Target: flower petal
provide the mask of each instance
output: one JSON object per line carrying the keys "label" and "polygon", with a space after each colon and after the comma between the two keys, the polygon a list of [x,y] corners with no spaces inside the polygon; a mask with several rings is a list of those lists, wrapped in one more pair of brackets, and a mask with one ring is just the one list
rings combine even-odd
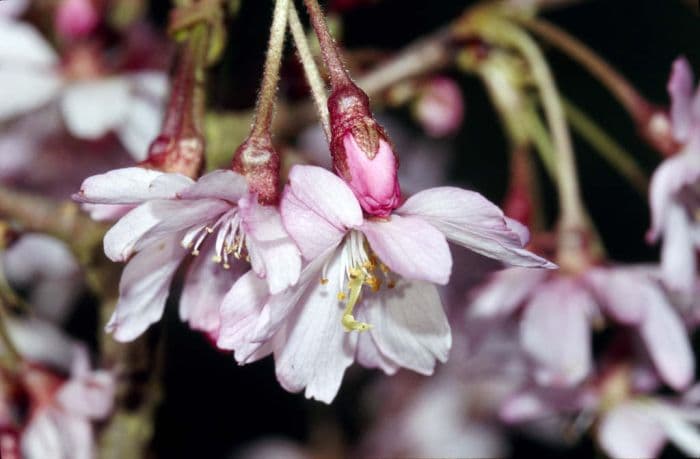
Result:
{"label": "flower petal", "polygon": [[113,170],[87,178],[82,184],[79,192],[73,196],[76,201],[97,204],[139,204],[146,200],[155,199],[166,199],[174,197],[180,191],[192,185],[193,181],[184,175],[173,173],[165,173],[140,167],[130,167]]}
{"label": "flower petal", "polygon": [[23,67],[28,68],[32,66],[47,69],[58,62],[58,56],[44,37],[32,26],[24,22],[14,20],[0,16],[0,61],[3,65],[3,72],[10,67]]}
{"label": "flower petal", "polygon": [[678,141],[682,141],[686,139],[689,134],[692,120],[691,113],[691,104],[693,93],[693,74],[689,62],[683,56],[675,60],[672,66],[671,76],[669,80],[667,88],[671,98],[671,121],[674,135]]}
{"label": "flower petal", "polygon": [[178,196],[183,199],[192,200],[211,198],[215,198],[228,201],[231,203],[237,203],[248,191],[247,181],[244,177],[230,170],[215,170],[201,177],[190,187],[179,192]]}
{"label": "flower petal", "polygon": [[341,322],[344,306],[337,298],[340,265],[338,257],[334,257],[328,269],[329,283],[311,283],[295,310],[289,318],[284,330],[286,340],[275,350],[276,370],[277,378],[285,389],[294,392],[299,391],[306,387],[305,396],[329,403],[334,399],[340,386],[345,370],[353,363],[358,337],[357,333],[348,333],[344,331]]}
{"label": "flower petal", "polygon": [[629,325],[637,325],[643,321],[646,313],[646,305],[651,298],[656,298],[659,294],[658,289],[650,278],[644,273],[622,268],[598,268],[589,271],[586,275],[586,279],[591,286],[602,307],[619,322]]}
{"label": "flower petal", "polygon": [[[3,102],[0,106],[0,122],[39,108],[48,103],[56,96],[62,83],[59,78],[50,72],[11,67],[0,67],[0,98]],[[0,30],[4,25],[0,20]]]}
{"label": "flower petal", "polygon": [[663,430],[659,424],[653,420],[649,412],[641,402],[623,402],[604,415],[598,429],[597,437],[601,447],[610,457],[623,459],[632,458],[646,458],[657,457],[666,440]]}
{"label": "flower petal", "polygon": [[448,283],[452,267],[452,258],[445,237],[430,224],[417,217],[403,217],[393,214],[389,220],[366,220],[361,229],[368,241],[371,248],[392,271],[408,279],[415,280],[423,280],[443,285]]}
{"label": "flower petal", "polygon": [[301,268],[301,257],[298,249],[287,233],[283,225],[279,211],[272,206],[260,206],[255,195],[249,195],[239,200],[239,207],[242,218],[242,223],[246,236],[246,243],[252,267],[258,276],[266,278],[271,294],[279,293],[288,287],[295,284],[298,280]]}
{"label": "flower petal", "polygon": [[[217,336],[220,327],[220,316],[219,309],[225,296],[233,284],[247,269],[245,263],[233,263],[230,269],[224,269],[222,265],[213,261],[208,255],[209,251],[203,248],[200,256],[195,257],[188,270],[181,297],[179,311],[180,319],[188,323],[191,328],[204,332],[212,336]],[[211,246],[211,242],[206,245]]]}
{"label": "flower petal", "polygon": [[163,118],[163,107],[168,85],[168,79],[165,74],[158,72],[144,72],[129,78],[131,89],[130,103],[121,124],[115,129],[122,143],[131,154],[135,160],[140,161],[146,158],[150,144],[159,134]]}
{"label": "flower petal", "polygon": [[484,285],[476,289],[466,313],[471,318],[489,318],[508,315],[514,312],[549,274],[547,271],[521,268],[511,268],[493,273]]}
{"label": "flower petal", "polygon": [[111,332],[116,340],[124,342],[133,340],[143,333],[152,323],[157,322],[161,318],[169,292],[172,279],[186,253],[180,245],[180,235],[174,235],[144,249],[130,260],[123,271],[119,288],[119,299],[114,312],[106,327],[106,332]]}
{"label": "flower petal", "polygon": [[662,247],[661,258],[662,276],[667,286],[676,291],[686,293],[693,293],[695,285],[697,272],[697,256],[692,226],[696,223],[690,221],[685,209],[673,202],[667,210],[667,218],[665,222],[665,234]]}
{"label": "flower petal", "polygon": [[640,327],[640,333],[645,343],[652,360],[662,379],[674,389],[679,390],[686,388],[693,380],[695,368],[693,353],[688,338],[687,332],[679,316],[666,299],[660,290],[656,295],[648,298],[644,320]]}
{"label": "flower petal", "polygon": [[[375,341],[370,333],[361,333],[358,340],[357,352],[356,359],[359,364],[367,368],[377,368],[389,375],[394,375],[398,370],[401,367],[384,355],[379,349]],[[358,311],[357,321],[369,321],[362,313]]]}
{"label": "flower petal", "polygon": [[109,78],[107,79],[86,81],[72,84],[65,89],[61,104],[61,108],[68,130],[75,136],[82,139],[98,139],[117,127],[124,121],[129,109],[130,100],[129,93],[130,89],[128,78]]}
{"label": "flower petal", "polygon": [[544,284],[532,297],[526,306],[520,326],[520,337],[523,348],[541,367],[534,376],[539,384],[559,387],[575,385],[583,380],[591,369],[591,340],[588,319],[590,313],[595,307],[595,302],[586,290],[572,281],[560,280]]}
{"label": "flower petal", "polygon": [[312,166],[294,166],[290,172],[289,181],[282,198],[281,211],[284,224],[291,237],[297,243],[305,259],[313,258],[340,241],[348,228],[359,227],[363,221],[362,209],[350,188],[339,177],[324,169]]}
{"label": "flower petal", "polygon": [[522,244],[520,226],[515,230],[510,227],[500,209],[478,193],[452,187],[439,187],[422,191],[411,197],[397,210],[398,214],[419,216],[433,225],[451,241],[485,256],[517,266],[555,268],[552,263],[523,249]]}
{"label": "flower petal", "polygon": [[388,289],[375,293],[366,293],[361,306],[364,315],[373,328],[369,332],[382,354],[397,364],[422,374],[429,375],[433,373],[436,360],[443,362],[447,360],[452,341],[450,329],[436,286],[426,282],[411,282],[401,281],[392,289]]}
{"label": "flower petal", "polygon": [[[250,338],[257,322],[262,308],[269,295],[267,284],[256,276],[254,272],[250,271],[241,276],[233,285],[225,295],[219,309],[221,324],[217,342],[217,346],[223,349],[239,351],[252,341]],[[244,352],[236,356],[239,362],[244,362],[249,355]]]}

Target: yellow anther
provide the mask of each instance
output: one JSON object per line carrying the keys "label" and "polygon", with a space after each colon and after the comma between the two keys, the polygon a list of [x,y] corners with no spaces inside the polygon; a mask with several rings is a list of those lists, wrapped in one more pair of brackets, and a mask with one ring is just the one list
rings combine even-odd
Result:
{"label": "yellow anther", "polygon": [[224,269],[230,269],[230,264],[226,263],[224,263],[223,266]]}
{"label": "yellow anther", "polygon": [[212,261],[216,263],[221,263],[222,259],[221,256],[217,255],[215,255],[212,257]]}
{"label": "yellow anther", "polygon": [[188,250],[192,248],[194,244],[190,242],[191,243],[186,243],[185,241],[181,241],[181,245],[183,248]]}
{"label": "yellow anther", "polygon": [[213,228],[209,227],[205,227],[206,232],[210,234],[212,234],[214,230]]}
{"label": "yellow anther", "polygon": [[197,256],[199,255],[200,251],[198,249],[194,249],[192,252],[192,255]]}
{"label": "yellow anther", "polygon": [[379,267],[381,271],[385,274],[388,274],[390,271],[390,269],[384,264],[383,263],[379,263]]}
{"label": "yellow anther", "polygon": [[380,279],[375,276],[371,275],[366,277],[365,283],[370,287],[372,291],[376,293],[380,289],[382,282]]}
{"label": "yellow anther", "polygon": [[320,283],[321,285],[325,285],[330,281],[326,278],[322,278],[320,279]]}
{"label": "yellow anther", "polygon": [[337,297],[338,300],[341,301],[345,300],[346,298],[346,296],[344,292],[338,292]]}

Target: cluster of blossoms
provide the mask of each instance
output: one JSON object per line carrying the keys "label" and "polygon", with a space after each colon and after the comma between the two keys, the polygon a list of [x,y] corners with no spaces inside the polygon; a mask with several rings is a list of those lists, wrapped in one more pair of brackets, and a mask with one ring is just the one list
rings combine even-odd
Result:
{"label": "cluster of blossoms", "polygon": [[[465,120],[460,86],[450,77],[417,70],[414,55],[407,75],[383,90],[387,105],[406,106],[430,140],[406,133],[392,118],[375,117],[361,81],[353,81],[316,0],[304,0],[321,54],[314,59],[292,0],[276,0],[267,55],[252,124],[244,139],[222,134],[228,154],[223,162],[212,155],[215,122],[206,116],[207,69],[223,50],[224,13],[236,10],[222,1],[183,2],[171,11],[169,30],[177,46],[163,45],[142,22],[124,30],[145,42],[106,46],[116,33],[106,14],[110,1],[60,0],[52,3],[54,45],[26,19],[46,6],[15,0],[0,3],[0,257],[0,457],[96,457],[95,423],[101,423],[100,448],[112,443],[126,401],[130,351],[144,352],[169,304],[177,307],[180,320],[241,366],[272,357],[277,381],[286,390],[329,404],[335,400],[353,363],[392,376],[372,385],[362,401],[375,420],[356,445],[360,455],[501,457],[510,453],[508,431],[516,428],[542,441],[567,445],[588,433],[609,457],[656,457],[668,442],[690,457],[700,457],[700,396],[692,339],[699,322],[697,251],[700,246],[700,95],[688,60],[680,57],[673,65],[669,83],[670,109],[654,114],[668,128],[662,143],[675,151],[656,169],[649,186],[651,220],[647,243],[661,243],[660,264],[625,264],[609,259],[582,201],[567,123],[552,76],[535,43],[518,21],[538,2],[508,2],[474,7],[435,41],[450,50],[437,63],[456,56],[457,66],[484,80],[512,147],[510,183],[503,210],[480,193],[447,183],[445,146]],[[297,139],[303,159],[273,143],[273,111],[288,110],[276,101],[288,29],[292,34],[321,122]],[[92,370],[89,348],[63,333],[86,287],[103,302],[100,321],[101,369]],[[558,222],[551,230],[535,218],[540,206],[530,155],[536,149],[553,179],[560,207]],[[99,162],[75,163],[58,188],[33,174],[32,162],[67,163],[71,150],[101,153]],[[72,201],[65,209],[19,208],[7,185],[63,199],[70,187]],[[243,451],[242,457],[323,457],[323,453],[281,441]],[[337,0],[328,4],[335,11],[370,7],[373,1]],[[162,70],[173,55],[171,77]]]}

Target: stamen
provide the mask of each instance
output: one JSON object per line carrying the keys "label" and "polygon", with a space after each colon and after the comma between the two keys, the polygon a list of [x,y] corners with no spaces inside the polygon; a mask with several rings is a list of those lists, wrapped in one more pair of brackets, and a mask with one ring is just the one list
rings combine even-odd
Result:
{"label": "stamen", "polygon": [[358,269],[355,268],[350,270],[350,279],[349,283],[350,295],[345,308],[341,322],[346,331],[365,331],[372,328],[370,324],[357,321],[352,314],[354,308],[358,301],[365,278],[364,274]]}

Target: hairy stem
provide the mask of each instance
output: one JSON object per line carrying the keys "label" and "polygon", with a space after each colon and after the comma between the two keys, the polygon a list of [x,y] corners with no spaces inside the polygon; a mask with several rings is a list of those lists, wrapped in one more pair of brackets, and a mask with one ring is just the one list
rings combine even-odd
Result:
{"label": "hairy stem", "polygon": [[272,121],[273,110],[284,46],[284,42],[286,31],[289,8],[289,0],[276,0],[270,34],[266,59],[264,69],[260,92],[258,98],[256,113],[251,136],[258,136],[269,135],[269,131]]}
{"label": "hairy stem", "polygon": [[295,6],[293,2],[289,2],[289,25],[298,53],[299,58],[302,64],[311,92],[326,137],[329,142],[331,137],[329,114],[327,103],[326,85],[321,76],[308,43],[303,27],[301,23]]}
{"label": "hairy stem", "polygon": [[324,61],[330,77],[331,86],[333,90],[343,86],[353,84],[343,63],[337,46],[329,30],[323,13],[317,0],[304,0],[311,22],[313,28],[318,38]]}

